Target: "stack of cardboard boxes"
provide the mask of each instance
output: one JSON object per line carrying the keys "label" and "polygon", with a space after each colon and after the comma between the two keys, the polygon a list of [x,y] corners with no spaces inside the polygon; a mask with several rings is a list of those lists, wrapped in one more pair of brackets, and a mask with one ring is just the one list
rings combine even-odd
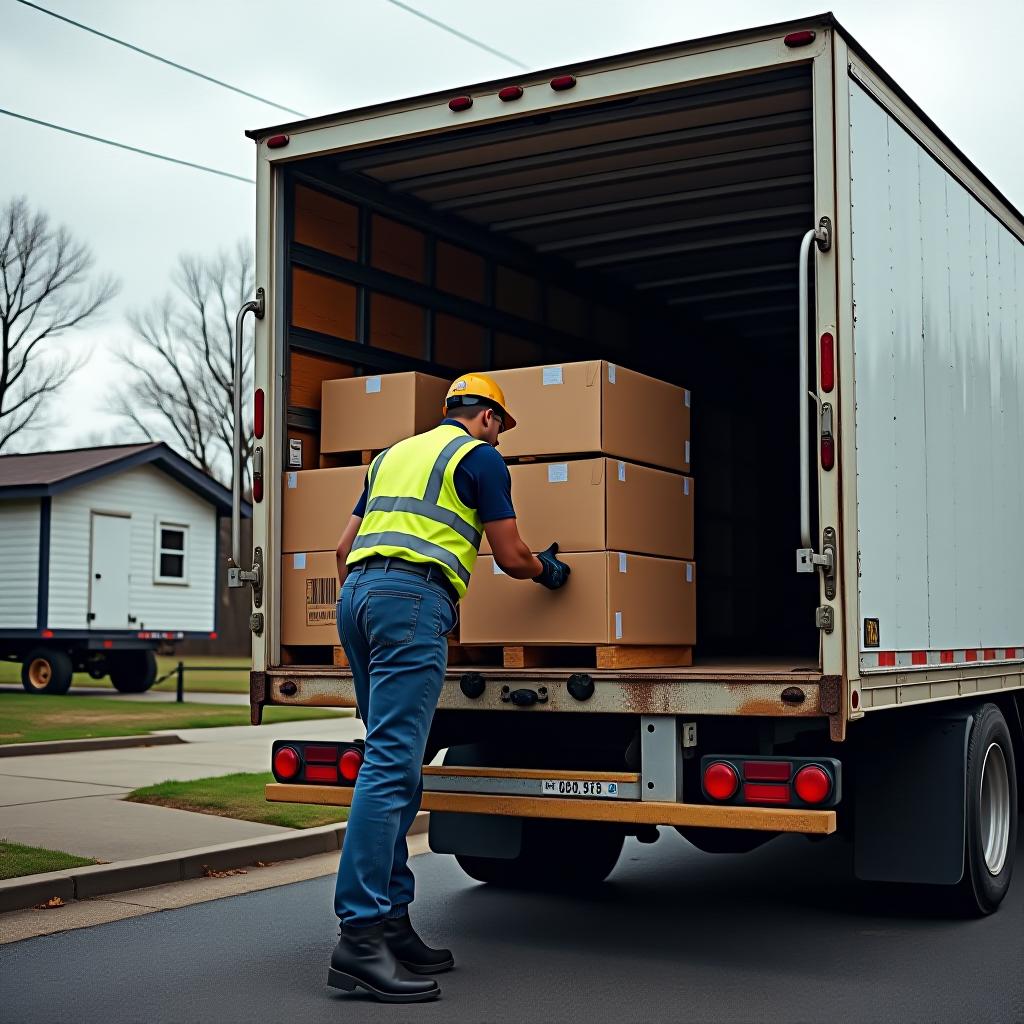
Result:
{"label": "stack of cardboard boxes", "polygon": [[[505,576],[495,562],[485,539],[461,613],[460,640],[465,645],[632,645],[684,647],[695,643],[694,488],[690,475],[690,397],[683,389],[601,360],[494,372],[519,425],[501,437],[499,452],[509,460],[513,498],[523,539],[536,552],[556,540],[573,573],[568,587],[556,592]],[[285,473],[283,492],[282,643],[289,646],[335,646],[338,642],[335,619],[337,588],[334,548],[363,487],[369,455],[437,424],[449,382],[415,372],[324,381],[322,395],[321,466],[334,460],[356,464]]]}
{"label": "stack of cardboard boxes", "polygon": [[554,592],[503,575],[484,543],[461,614],[461,641],[465,644],[539,645],[694,645],[696,638],[696,572],[693,560],[694,486],[690,475],[690,392],[602,360],[493,372],[519,424],[502,437],[499,450],[510,462],[513,498],[523,539],[535,552],[557,540],[561,557],[573,568],[568,587]]}

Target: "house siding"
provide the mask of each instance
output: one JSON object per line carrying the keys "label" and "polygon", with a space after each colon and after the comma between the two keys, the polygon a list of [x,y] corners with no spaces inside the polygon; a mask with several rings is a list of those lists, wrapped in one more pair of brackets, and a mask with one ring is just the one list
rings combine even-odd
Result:
{"label": "house siding", "polygon": [[0,629],[35,629],[37,624],[38,581],[41,508],[39,499],[9,501],[0,503]]}
{"label": "house siding", "polygon": [[[138,620],[129,627],[134,630],[182,631],[212,631],[214,627],[217,516],[214,507],[154,467],[145,465],[55,495],[52,504],[49,583],[49,629],[88,629],[92,512],[131,515],[130,612]],[[188,526],[188,585],[157,583],[155,559],[157,525],[160,521]]]}

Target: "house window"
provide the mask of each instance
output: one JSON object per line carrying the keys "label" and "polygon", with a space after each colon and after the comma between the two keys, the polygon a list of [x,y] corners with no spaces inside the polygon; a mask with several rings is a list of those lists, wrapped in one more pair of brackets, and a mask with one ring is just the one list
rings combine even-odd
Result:
{"label": "house window", "polygon": [[187,549],[188,527],[184,525],[161,522],[157,523],[156,565],[156,583],[187,584]]}

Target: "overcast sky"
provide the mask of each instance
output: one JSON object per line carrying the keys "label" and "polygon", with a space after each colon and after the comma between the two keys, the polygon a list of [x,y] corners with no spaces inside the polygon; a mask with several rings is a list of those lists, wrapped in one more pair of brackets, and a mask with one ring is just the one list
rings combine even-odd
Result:
{"label": "overcast sky", "polygon": [[[311,116],[505,75],[515,80],[517,68],[381,0],[40,0],[41,5]],[[95,144],[0,115],[0,201],[21,193],[92,246],[99,267],[119,276],[124,289],[105,317],[69,341],[92,350],[90,362],[63,395],[64,422],[31,444],[49,448],[74,446],[91,433],[116,423],[105,412],[106,387],[116,369],[108,353],[130,343],[123,311],[145,306],[162,295],[179,252],[210,253],[254,232],[254,186]],[[249,177],[255,176],[254,148],[242,131],[292,119],[290,115],[180,72],[9,0],[0,0],[0,107]],[[1024,0],[834,0],[832,8],[847,28],[1019,208],[1024,207],[1024,134],[1021,130],[1024,72],[1020,53]],[[806,15],[816,10],[809,0],[526,0],[503,4],[464,0],[407,0],[412,5],[536,69]]]}

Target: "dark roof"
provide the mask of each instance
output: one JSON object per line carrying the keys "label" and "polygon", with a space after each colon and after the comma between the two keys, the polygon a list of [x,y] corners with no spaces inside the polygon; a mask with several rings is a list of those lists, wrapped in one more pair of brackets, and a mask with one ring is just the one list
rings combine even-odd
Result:
{"label": "dark roof", "polygon": [[[142,444],[109,446],[36,453],[0,456],[0,501],[54,495],[92,481],[147,464],[152,464],[195,493],[217,507],[222,514],[231,514],[231,491],[195,467],[163,442],[149,442]],[[249,517],[252,512],[251,505],[242,502],[242,515]]]}

